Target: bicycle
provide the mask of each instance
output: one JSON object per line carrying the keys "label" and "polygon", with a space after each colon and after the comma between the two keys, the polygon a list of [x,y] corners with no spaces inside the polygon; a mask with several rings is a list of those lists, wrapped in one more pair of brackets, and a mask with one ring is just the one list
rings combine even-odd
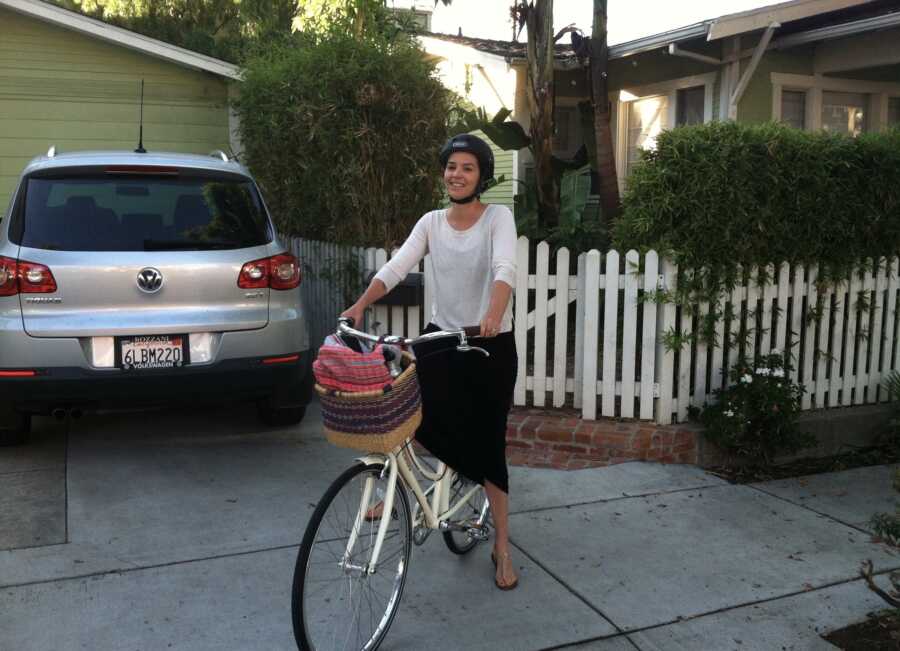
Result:
{"label": "bicycle", "polygon": [[[434,468],[416,455],[410,435],[389,451],[368,453],[334,480],[317,505],[306,528],[297,557],[292,584],[292,617],[295,640],[300,651],[320,651],[338,649],[373,651],[382,643],[397,613],[406,580],[412,545],[422,545],[433,531],[441,531],[447,547],[455,554],[465,554],[490,537],[490,509],[483,487],[454,472],[440,461]],[[490,354],[468,343],[468,337],[477,336],[479,327],[429,333],[410,339],[391,335],[378,337],[352,328],[349,319],[339,319],[337,334],[371,342],[406,346],[446,338],[458,338],[457,351]],[[413,469],[431,483],[424,491]],[[414,497],[414,506],[410,508],[409,492]]]}

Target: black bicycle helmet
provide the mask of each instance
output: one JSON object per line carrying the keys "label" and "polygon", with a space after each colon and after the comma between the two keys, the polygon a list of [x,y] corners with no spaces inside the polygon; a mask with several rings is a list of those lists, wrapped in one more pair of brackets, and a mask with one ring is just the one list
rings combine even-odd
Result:
{"label": "black bicycle helmet", "polygon": [[445,169],[452,154],[456,152],[466,152],[475,156],[479,166],[479,183],[475,193],[465,199],[457,200],[450,199],[456,203],[467,203],[479,196],[486,190],[489,183],[494,177],[494,155],[490,146],[482,139],[470,134],[459,134],[449,139],[440,152],[439,157],[441,168]]}

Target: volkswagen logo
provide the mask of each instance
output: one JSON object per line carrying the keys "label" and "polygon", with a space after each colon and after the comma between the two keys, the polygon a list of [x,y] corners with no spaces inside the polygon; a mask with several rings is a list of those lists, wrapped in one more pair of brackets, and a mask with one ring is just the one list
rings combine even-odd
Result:
{"label": "volkswagen logo", "polygon": [[140,290],[146,293],[155,293],[161,288],[163,281],[163,277],[160,271],[152,267],[148,267],[141,270],[137,276],[137,284]]}

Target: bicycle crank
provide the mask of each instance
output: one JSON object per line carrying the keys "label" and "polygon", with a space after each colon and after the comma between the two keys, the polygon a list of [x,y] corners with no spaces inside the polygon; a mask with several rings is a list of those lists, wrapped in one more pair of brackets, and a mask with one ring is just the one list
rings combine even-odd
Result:
{"label": "bicycle crank", "polygon": [[465,532],[467,536],[474,540],[485,541],[489,539],[490,535],[490,526],[486,523],[480,524],[476,521],[450,522],[442,521],[439,525],[440,531],[456,531]]}

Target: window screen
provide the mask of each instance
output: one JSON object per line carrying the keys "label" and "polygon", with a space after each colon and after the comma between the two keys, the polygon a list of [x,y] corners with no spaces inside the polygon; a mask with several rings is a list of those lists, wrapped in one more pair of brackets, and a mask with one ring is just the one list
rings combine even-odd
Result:
{"label": "window screen", "polygon": [[689,88],[683,89],[677,91],[676,102],[677,113],[676,120],[676,125],[681,126],[697,124],[702,124],[704,120],[705,90],[705,86],[698,86]]}
{"label": "window screen", "polygon": [[781,121],[789,126],[799,129],[805,129],[806,125],[806,93],[802,91],[795,91],[783,90],[781,102]]}
{"label": "window screen", "polygon": [[866,121],[868,109],[868,96],[864,94],[825,91],[822,95],[822,126],[825,130],[835,133],[841,133],[856,136],[866,130]]}

